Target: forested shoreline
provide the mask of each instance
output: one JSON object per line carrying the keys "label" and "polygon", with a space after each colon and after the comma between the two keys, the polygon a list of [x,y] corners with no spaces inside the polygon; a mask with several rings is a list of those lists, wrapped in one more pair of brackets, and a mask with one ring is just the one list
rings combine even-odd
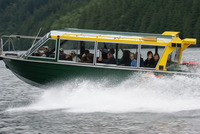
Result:
{"label": "forested shoreline", "polygon": [[[39,29],[42,28],[40,36],[53,29],[74,28],[92,29],[99,30],[126,31],[132,32],[155,33],[161,33],[165,31],[177,31],[181,32],[181,38],[196,38],[200,40],[200,0],[131,0],[56,0],[58,1],[52,0],[0,0],[0,34],[13,34],[36,35]],[[199,40],[198,45],[200,46]]]}

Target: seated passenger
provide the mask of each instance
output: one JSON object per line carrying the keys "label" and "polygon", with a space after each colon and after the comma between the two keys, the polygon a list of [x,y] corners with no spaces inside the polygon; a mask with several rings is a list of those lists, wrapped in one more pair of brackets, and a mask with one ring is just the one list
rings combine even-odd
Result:
{"label": "seated passenger", "polygon": [[89,54],[89,50],[85,50],[82,56],[81,57],[81,62],[86,62],[87,60],[87,54]]}
{"label": "seated passenger", "polygon": [[115,51],[112,47],[109,52],[113,54],[114,56]]}
{"label": "seated passenger", "polygon": [[100,51],[102,52],[102,57],[103,59],[107,59],[107,55],[108,51],[106,48],[104,48]]}
{"label": "seated passenger", "polygon": [[75,52],[76,51],[71,51],[72,61],[78,62],[79,60],[80,62],[80,59]]}
{"label": "seated passenger", "polygon": [[[130,58],[132,61],[131,62],[131,66],[136,67],[137,67],[137,55],[138,53],[135,54],[133,53],[130,54]],[[143,58],[140,57],[140,67],[144,67],[144,62]]]}
{"label": "seated passenger", "polygon": [[131,64],[130,65],[134,67],[137,67],[137,61],[136,57],[134,53],[132,53],[130,54]]}
{"label": "seated passenger", "polygon": [[131,61],[130,56],[130,51],[128,50],[123,50],[123,55],[119,62],[119,65],[128,66],[130,66]]}
{"label": "seated passenger", "polygon": [[66,54],[64,52],[63,48],[60,48],[59,53],[59,60],[65,60]]}
{"label": "seated passenger", "polygon": [[93,63],[93,60],[94,54],[89,53],[88,55],[87,53],[86,60],[87,58],[86,63]]}
{"label": "seated passenger", "polygon": [[39,56],[45,57],[49,57],[50,53],[49,51],[49,47],[47,46],[43,46],[43,52],[40,52],[39,48],[37,51]]}
{"label": "seated passenger", "polygon": [[66,54],[64,60],[72,61],[72,56],[70,54]]}
{"label": "seated passenger", "polygon": [[152,67],[154,63],[153,54],[151,51],[148,51],[147,54],[147,58],[144,62],[144,66],[147,67]]}
{"label": "seated passenger", "polygon": [[152,67],[155,68],[160,58],[159,54],[157,53],[155,54],[154,55],[154,65],[153,63]]}
{"label": "seated passenger", "polygon": [[107,59],[104,59],[100,57],[99,59],[98,57],[98,61],[103,63],[110,64],[116,64],[116,61],[112,53],[109,52],[107,55]]}

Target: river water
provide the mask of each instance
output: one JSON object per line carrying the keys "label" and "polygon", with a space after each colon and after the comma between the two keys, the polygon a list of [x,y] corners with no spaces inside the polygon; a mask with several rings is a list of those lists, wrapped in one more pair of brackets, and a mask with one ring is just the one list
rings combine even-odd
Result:
{"label": "river water", "polygon": [[[109,80],[104,80],[97,82],[85,79],[86,80],[81,80],[77,79],[73,81],[53,86],[46,89],[42,88],[38,88],[25,83],[12,74],[5,66],[1,60],[0,63],[0,134],[85,134],[200,134],[200,77],[178,76],[177,75],[159,78],[155,78],[154,76],[148,76],[141,74],[138,76],[133,76],[116,85],[108,86]],[[183,60],[200,62],[200,48],[192,48],[185,51],[184,54]],[[200,72],[200,68],[196,68],[196,73]]]}

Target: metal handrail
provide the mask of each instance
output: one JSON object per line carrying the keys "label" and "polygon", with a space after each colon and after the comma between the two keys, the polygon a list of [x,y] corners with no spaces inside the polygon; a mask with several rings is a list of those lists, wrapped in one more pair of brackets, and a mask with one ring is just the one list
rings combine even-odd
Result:
{"label": "metal handrail", "polygon": [[[3,55],[3,48],[8,42],[12,45],[14,52],[15,50],[14,45],[12,39],[12,38],[23,39],[41,39],[42,37],[33,36],[19,35],[3,35],[1,36],[0,49],[0,55]],[[8,38],[4,43],[4,40],[3,42],[4,38]]]}
{"label": "metal handrail", "polygon": [[19,35],[2,35],[1,38],[18,38],[31,39],[41,39],[42,37],[31,36]]}

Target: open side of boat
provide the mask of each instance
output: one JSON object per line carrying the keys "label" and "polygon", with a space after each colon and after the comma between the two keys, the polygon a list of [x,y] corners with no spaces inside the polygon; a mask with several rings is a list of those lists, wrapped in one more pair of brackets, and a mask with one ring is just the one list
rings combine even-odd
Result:
{"label": "open side of boat", "polygon": [[[78,78],[90,78],[94,80],[103,79],[111,79],[117,82],[121,81],[125,78],[135,73],[146,72],[152,72],[156,74],[179,74],[181,71],[179,67],[182,57],[182,52],[191,45],[196,44],[196,39],[187,38],[182,40],[178,37],[179,32],[165,32],[162,34],[149,34],[143,33],[121,32],[75,29],[66,29],[62,30],[55,30],[51,31],[41,38],[42,37],[37,37],[38,41],[32,45],[28,51],[21,55],[13,55],[5,54],[1,51],[1,56],[7,67],[22,80],[33,85],[47,85],[51,83],[55,83],[68,80],[72,80]],[[149,51],[153,51],[160,56],[158,63],[153,67],[144,67],[142,55],[143,57]],[[130,61],[127,63],[122,61],[125,59],[127,53],[133,53],[136,64],[135,66],[131,66]],[[7,37],[9,38],[12,36],[1,36],[1,49],[2,50],[6,43],[2,40]],[[113,58],[115,62],[110,62],[109,55]],[[22,36],[21,38],[26,38],[26,36]],[[183,73],[187,74],[187,72],[181,72],[183,75]],[[16,37],[12,35],[13,38]]]}

